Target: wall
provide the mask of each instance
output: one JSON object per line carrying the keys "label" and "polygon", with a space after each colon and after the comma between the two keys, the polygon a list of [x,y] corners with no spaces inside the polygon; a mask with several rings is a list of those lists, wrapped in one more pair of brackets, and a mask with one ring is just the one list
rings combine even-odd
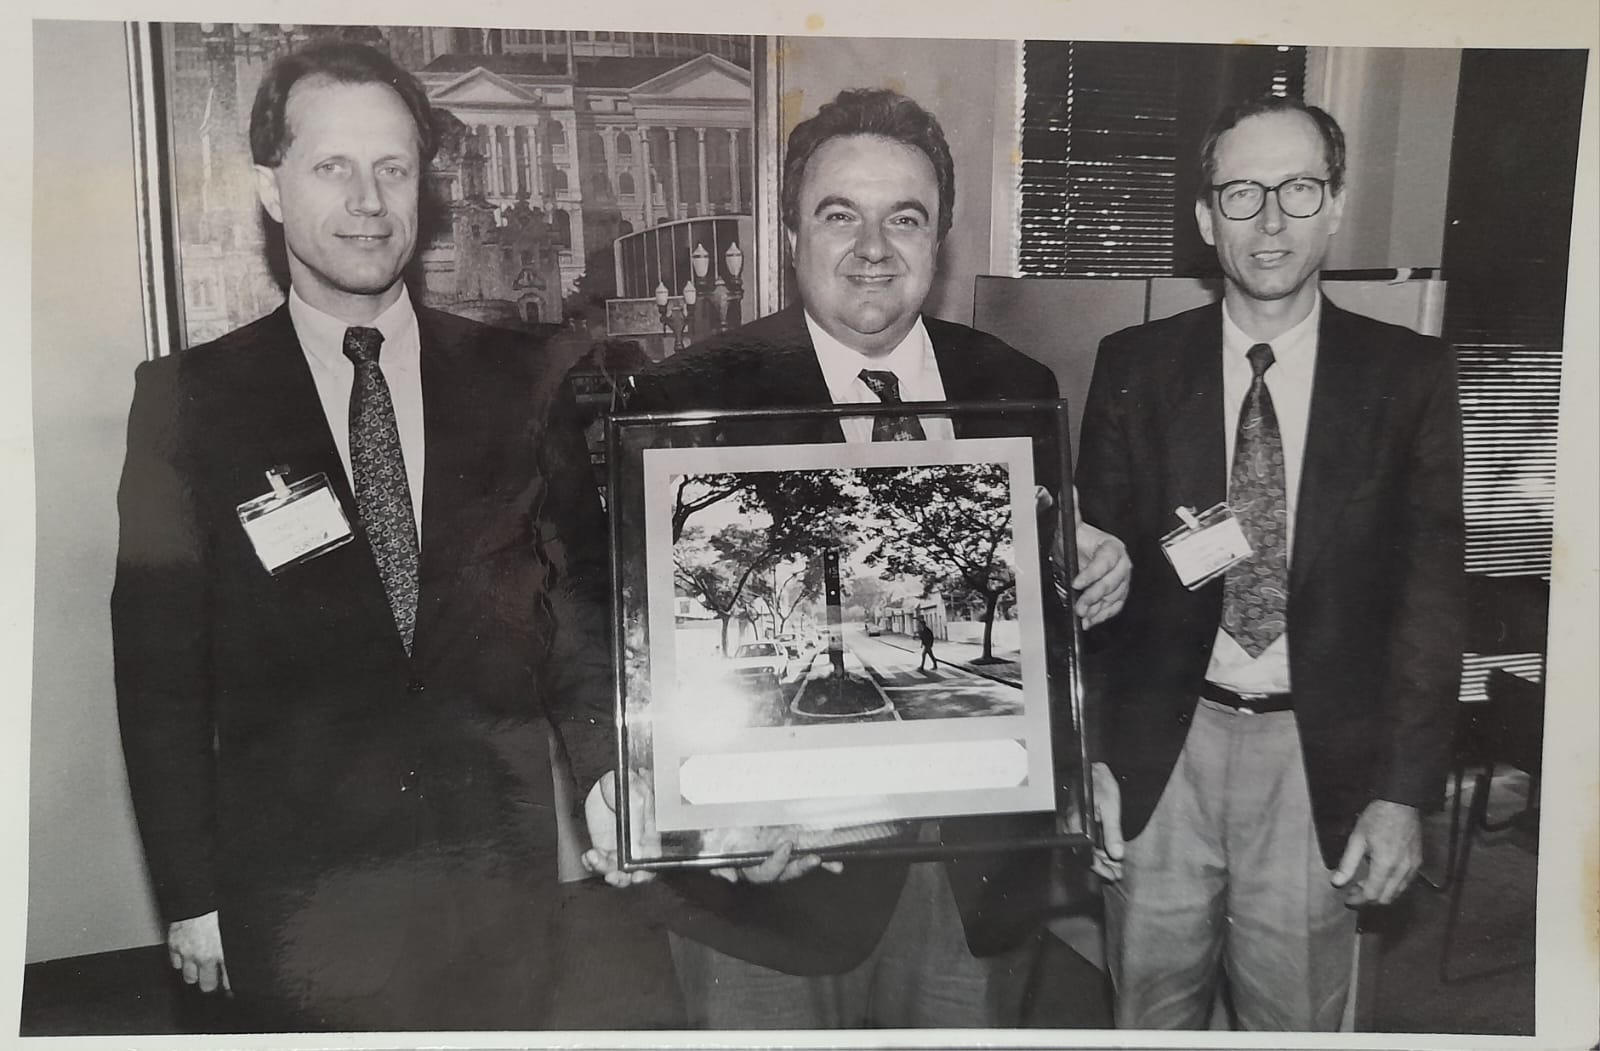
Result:
{"label": "wall", "polygon": [[[954,322],[972,323],[974,276],[991,272],[991,223],[996,205],[996,144],[1009,158],[1013,136],[1015,42],[980,40],[785,38],[779,44],[781,134],[786,141],[789,130],[846,87],[889,87],[911,96],[939,119],[950,145],[956,173],[956,203],[953,226],[942,250],[938,277],[925,305],[925,312]],[[1005,209],[1016,175],[1001,175],[998,206]]]}
{"label": "wall", "polygon": [[[781,135],[845,87],[880,86],[902,90],[935,113],[949,138],[957,172],[956,220],[941,257],[940,275],[926,305],[929,314],[970,324],[975,275],[1014,273],[1012,216],[1016,201],[1015,106],[1018,57],[1015,41],[794,38],[779,40]],[[1440,267],[1442,260],[1446,194],[1460,57],[1455,49],[1312,48],[1308,66],[1307,97],[1329,109],[1346,129],[1352,196],[1328,263],[1329,269]]]}
{"label": "wall", "polygon": [[153,943],[160,939],[128,799],[115,718],[108,605],[116,545],[115,487],[124,451],[124,429],[135,367],[145,356],[136,245],[127,68],[120,23],[34,22],[35,98],[33,272],[33,395],[37,524],[35,626],[29,815],[29,890],[26,958],[29,962]]}
{"label": "wall", "polygon": [[1315,48],[1308,62],[1307,98],[1329,110],[1346,132],[1351,195],[1327,264],[1329,269],[1441,266],[1454,114],[1461,56],[1456,49]]}

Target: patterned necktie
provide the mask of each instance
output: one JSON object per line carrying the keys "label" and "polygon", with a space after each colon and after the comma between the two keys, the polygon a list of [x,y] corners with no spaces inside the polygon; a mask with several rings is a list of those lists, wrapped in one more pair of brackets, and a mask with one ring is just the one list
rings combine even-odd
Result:
{"label": "patterned necktie", "polygon": [[1227,497],[1255,553],[1226,572],[1222,626],[1253,659],[1285,632],[1289,578],[1287,532],[1288,520],[1284,456],[1277,418],[1263,375],[1276,359],[1269,345],[1263,343],[1252,346],[1247,353],[1254,375],[1241,409]]}
{"label": "patterned necktie", "polygon": [[[905,416],[880,415],[873,418],[872,441],[895,441],[924,440],[926,436],[919,418],[913,415]],[[882,404],[902,404],[897,376],[891,371],[883,371],[862,369],[858,376]]]}
{"label": "patterned necktie", "polygon": [[396,624],[408,655],[412,649],[419,588],[419,543],[393,403],[389,388],[377,362],[384,336],[374,327],[350,327],[345,332],[343,351],[356,367],[349,411],[352,481],[359,513],[383,583]]}

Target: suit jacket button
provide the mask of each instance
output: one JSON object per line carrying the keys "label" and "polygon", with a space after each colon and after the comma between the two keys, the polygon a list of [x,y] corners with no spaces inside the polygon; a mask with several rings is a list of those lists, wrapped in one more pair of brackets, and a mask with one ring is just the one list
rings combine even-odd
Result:
{"label": "suit jacket button", "polygon": [[407,682],[406,687],[407,692],[412,695],[420,695],[425,692],[426,688],[425,682],[420,679],[412,679]]}
{"label": "suit jacket button", "polygon": [[415,791],[419,783],[419,776],[415,770],[410,770],[402,777],[401,792]]}
{"label": "suit jacket button", "polygon": [[1179,712],[1177,719],[1178,725],[1187,725],[1191,720],[1191,715],[1187,712]]}

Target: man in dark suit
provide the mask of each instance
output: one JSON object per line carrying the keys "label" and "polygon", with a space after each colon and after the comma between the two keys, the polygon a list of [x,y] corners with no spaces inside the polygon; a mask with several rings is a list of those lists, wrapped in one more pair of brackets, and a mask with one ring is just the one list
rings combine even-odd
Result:
{"label": "man in dark suit", "polygon": [[[640,377],[629,411],[771,408],[902,401],[1048,399],[1058,392],[1051,370],[986,334],[921,314],[954,206],[954,166],[939,123],[916,103],[891,91],[846,91],[792,131],[784,164],[781,216],[793,253],[800,303],[717,340],[690,348]],[[818,874],[819,859],[783,845],[762,864],[711,874],[672,874],[649,890],[673,937],[672,951],[692,1022],[716,1028],[910,1027],[1015,1025],[1048,884],[1048,854],[972,855],[950,862],[853,861]],[[969,420],[910,416],[762,423],[764,442],[864,441],[965,436]],[[1125,593],[1129,565],[1119,543],[1097,531],[1079,530],[1079,546],[1091,556],[1077,581],[1077,612],[1091,623],[1115,612]],[[620,885],[639,879],[616,871],[608,813],[598,807],[587,864]],[[974,822],[946,820],[941,833],[945,844],[963,839]]]}
{"label": "man in dark suit", "polygon": [[[1095,769],[1106,847],[1098,862],[1107,885],[1108,947],[1120,1026],[1204,1028],[1223,971],[1239,1023],[1250,1029],[1336,1030],[1349,989],[1356,905],[1392,902],[1420,865],[1420,812],[1441,797],[1462,652],[1462,448],[1453,356],[1442,342],[1341,310],[1320,296],[1319,272],[1346,202],[1344,137],[1332,117],[1297,100],[1267,97],[1222,112],[1205,140],[1197,220],[1226,277],[1222,303],[1117,333],[1103,341],[1085,410],[1078,479],[1084,514],[1124,540],[1139,567],[1122,617],[1098,632],[1107,690],[1105,764]],[[1229,531],[1242,532],[1251,553],[1219,575],[1197,548],[1226,549]],[[1236,525],[1205,513],[1225,500]]]}
{"label": "man in dark suit", "polygon": [[173,965],[201,989],[230,988],[250,1025],[278,1029],[519,1029],[539,1026],[552,971],[557,862],[549,731],[559,716],[574,768],[590,781],[611,763],[606,676],[561,680],[556,670],[593,666],[558,654],[582,641],[571,612],[603,609],[607,566],[598,500],[571,399],[556,368],[521,336],[414,306],[400,275],[416,248],[419,188],[437,139],[424,89],[379,51],[331,43],[284,57],[263,78],[249,129],[261,204],[283,230],[291,285],[286,306],[232,334],[139,368],[119,503],[122,532],[112,605],[118,701],[129,781]]}

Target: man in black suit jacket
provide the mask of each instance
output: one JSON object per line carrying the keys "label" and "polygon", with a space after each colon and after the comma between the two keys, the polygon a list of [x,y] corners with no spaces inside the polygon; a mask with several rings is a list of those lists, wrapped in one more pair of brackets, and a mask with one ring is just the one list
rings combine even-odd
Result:
{"label": "man in black suit jacket", "polygon": [[[1337,123],[1318,108],[1280,97],[1241,104],[1220,114],[1206,140],[1197,220],[1226,274],[1224,302],[1111,335],[1102,344],[1085,410],[1078,479],[1085,514],[1124,540],[1140,568],[1121,618],[1097,632],[1108,690],[1104,763],[1095,773],[1107,848],[1098,860],[1108,885],[1108,954],[1117,991],[1119,1026],[1204,1028],[1222,970],[1239,1020],[1245,1028],[1337,1029],[1349,985],[1356,905],[1392,902],[1420,864],[1420,813],[1441,797],[1462,649],[1462,446],[1452,353],[1438,340],[1342,311],[1319,295],[1319,270],[1344,208],[1344,144]],[[1255,553],[1207,583],[1179,547],[1169,565],[1162,538],[1226,499]]]}
{"label": "man in black suit jacket", "polygon": [[556,669],[591,669],[579,629],[602,624],[607,563],[598,501],[571,399],[556,368],[523,337],[413,306],[400,274],[415,250],[419,184],[437,141],[424,89],[380,52],[353,44],[318,45],[279,61],[264,79],[252,114],[251,139],[262,205],[283,228],[292,287],[285,307],[216,341],[139,367],[119,503],[122,531],[112,605],[118,700],[129,780],[174,968],[204,989],[231,988],[250,1025],[276,1029],[521,1029],[539,1026],[553,961],[556,848],[550,729],[559,716],[574,768],[591,780],[610,764],[607,676],[560,678]]}
{"label": "man in black suit jacket", "polygon": [[[785,161],[782,216],[795,261],[800,303],[702,346],[693,346],[640,377],[629,411],[777,408],[894,400],[885,383],[904,401],[1046,399],[1057,396],[1051,370],[981,332],[920,314],[954,205],[953,164],[935,118],[907,98],[890,91],[846,91],[793,131]],[[674,933],[673,954],[692,1022],[716,1028],[898,1027],[1014,1025],[1048,886],[1048,854],[968,855],[952,862],[854,861],[819,875],[816,855],[794,856],[786,843],[764,862],[721,874],[672,874],[650,889],[657,913]],[[1080,530],[1080,547],[1093,555],[1076,582],[1079,614],[1091,622],[1113,614],[1124,596],[1129,567],[1118,543],[1097,531]],[[768,442],[864,441],[888,438],[866,420],[763,422],[760,438]],[[589,824],[597,846],[585,862],[617,884],[639,880],[614,870],[608,814]],[[917,421],[914,436],[965,436],[969,421],[928,418]],[[973,822],[942,821],[943,841],[958,841]]]}

